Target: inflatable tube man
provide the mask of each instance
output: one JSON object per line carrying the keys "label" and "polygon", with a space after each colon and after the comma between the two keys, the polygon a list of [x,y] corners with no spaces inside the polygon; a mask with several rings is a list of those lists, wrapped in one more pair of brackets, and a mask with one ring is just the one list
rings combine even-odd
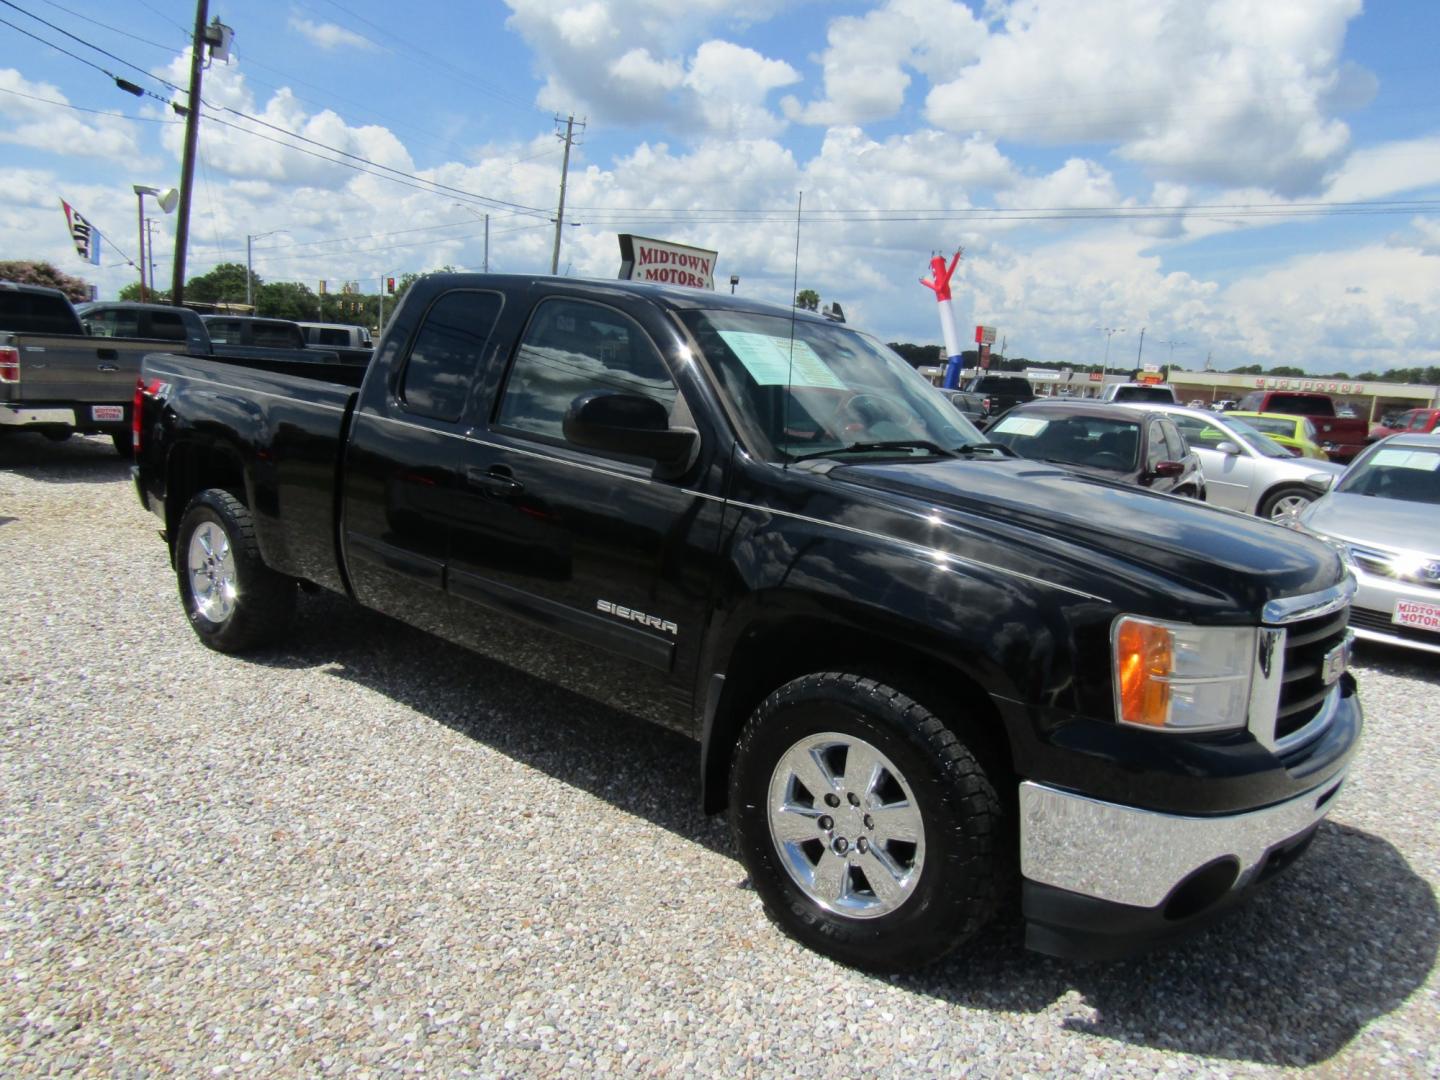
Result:
{"label": "inflatable tube man", "polygon": [[957,249],[947,269],[945,258],[939,254],[932,258],[930,263],[932,278],[920,278],[920,283],[935,292],[938,305],[943,338],[948,359],[942,386],[949,389],[957,389],[962,366],[961,351],[951,303],[950,281],[963,253],[963,249]]}

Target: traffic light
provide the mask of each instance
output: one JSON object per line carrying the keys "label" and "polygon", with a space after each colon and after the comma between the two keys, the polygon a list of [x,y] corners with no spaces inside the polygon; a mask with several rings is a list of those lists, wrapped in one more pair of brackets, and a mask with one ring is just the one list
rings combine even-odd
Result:
{"label": "traffic light", "polygon": [[392,295],[396,292],[396,283],[394,277],[387,277],[386,282],[386,288],[388,293]]}

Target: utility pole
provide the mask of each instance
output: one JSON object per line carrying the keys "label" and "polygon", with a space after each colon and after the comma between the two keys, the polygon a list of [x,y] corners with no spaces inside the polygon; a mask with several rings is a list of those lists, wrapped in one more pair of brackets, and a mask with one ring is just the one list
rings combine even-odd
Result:
{"label": "utility pole", "polygon": [[253,274],[252,265],[252,235],[247,234],[246,239],[246,304],[250,309],[250,313],[254,314],[253,292],[252,281]]}
{"label": "utility pole", "polygon": [[140,287],[140,303],[147,303],[147,272],[148,268],[146,246],[146,221],[143,211],[143,195],[137,191],[138,218]]}
{"label": "utility pole", "polygon": [[197,148],[205,49],[205,32],[209,0],[197,0],[196,17],[192,42],[192,52],[179,204],[173,267],[171,304],[181,306],[183,298],[194,163]]}
{"label": "utility pole", "polygon": [[1139,340],[1139,346],[1137,350],[1137,361],[1136,368],[1142,368],[1143,346],[1146,329],[1146,327],[1142,327]]}
{"label": "utility pole", "polygon": [[490,216],[488,213],[484,215],[484,247],[483,272],[489,273],[490,222]]}
{"label": "utility pole", "polygon": [[[566,121],[566,132],[563,138],[565,144],[562,165],[562,171],[557,216],[555,220],[555,234],[552,256],[551,275],[557,275],[564,216],[565,193],[568,174],[568,164],[571,146],[573,145],[573,133],[576,125],[572,113]],[[583,121],[580,125],[582,129],[586,126]],[[556,117],[557,125],[560,119]]]}
{"label": "utility pole", "polygon": [[149,279],[152,283],[156,277],[156,270],[154,252],[154,240],[153,233],[154,219],[145,218],[146,245],[145,249],[149,260]]}

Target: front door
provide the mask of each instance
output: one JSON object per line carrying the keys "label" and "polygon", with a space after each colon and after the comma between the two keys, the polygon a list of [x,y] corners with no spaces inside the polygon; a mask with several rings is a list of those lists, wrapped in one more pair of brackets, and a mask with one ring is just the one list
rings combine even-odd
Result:
{"label": "front door", "polygon": [[467,612],[469,643],[570,688],[682,730],[689,730],[692,690],[707,611],[723,508],[717,470],[706,468],[720,440],[702,430],[701,453],[684,476],[673,480],[654,477],[654,463],[604,454],[568,442],[562,428],[563,416],[576,396],[599,389],[648,396],[666,406],[673,426],[695,426],[684,395],[656,340],[675,341],[676,334],[651,307],[616,297],[613,304],[566,296],[550,296],[532,310],[492,408],[462,444],[447,586]]}

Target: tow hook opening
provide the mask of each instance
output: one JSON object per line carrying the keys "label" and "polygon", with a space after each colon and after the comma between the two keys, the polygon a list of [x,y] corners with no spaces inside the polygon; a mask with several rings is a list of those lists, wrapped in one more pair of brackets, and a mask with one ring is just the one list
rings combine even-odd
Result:
{"label": "tow hook opening", "polygon": [[1192,872],[1173,889],[1163,908],[1163,915],[1167,920],[1176,921],[1183,920],[1200,913],[1219,901],[1229,892],[1238,877],[1240,868],[1238,859],[1233,856],[1224,856]]}

